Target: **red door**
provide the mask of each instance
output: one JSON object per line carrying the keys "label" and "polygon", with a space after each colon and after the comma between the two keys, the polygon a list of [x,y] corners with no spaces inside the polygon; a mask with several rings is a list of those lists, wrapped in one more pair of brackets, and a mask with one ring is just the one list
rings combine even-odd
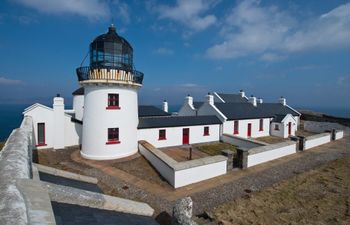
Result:
{"label": "red door", "polygon": [[251,137],[251,133],[252,125],[251,123],[248,123],[248,127],[247,134],[248,137]]}
{"label": "red door", "polygon": [[189,128],[183,128],[183,145],[185,145],[189,144]]}
{"label": "red door", "polygon": [[290,121],[288,124],[288,134],[290,137],[291,133],[291,129],[292,125]]}

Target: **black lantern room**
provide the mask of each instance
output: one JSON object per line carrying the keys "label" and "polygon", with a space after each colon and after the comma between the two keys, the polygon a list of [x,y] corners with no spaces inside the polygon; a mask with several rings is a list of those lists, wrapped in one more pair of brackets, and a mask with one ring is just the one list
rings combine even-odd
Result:
{"label": "black lantern room", "polygon": [[129,43],[122,37],[116,33],[116,29],[112,24],[109,28],[107,33],[101,35],[94,39],[94,40],[90,45],[90,67],[95,68],[116,68],[121,69],[127,71],[132,71],[133,67],[133,49]]}
{"label": "black lantern room", "polygon": [[[135,70],[133,62],[133,49],[131,45],[122,37],[117,34],[116,29],[112,24],[108,29],[108,32],[97,37],[91,42],[89,50],[90,62],[89,66],[84,66],[77,68],[76,73],[77,71],[78,79],[79,81],[92,80],[110,80],[131,81],[142,85],[143,73]],[[119,75],[119,73],[116,75],[115,71],[125,71],[126,73],[132,75]]]}

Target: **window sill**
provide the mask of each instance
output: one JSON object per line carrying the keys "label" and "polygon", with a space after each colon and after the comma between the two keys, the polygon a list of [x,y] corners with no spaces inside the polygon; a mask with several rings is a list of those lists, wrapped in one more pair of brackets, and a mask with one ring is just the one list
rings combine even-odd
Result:
{"label": "window sill", "polygon": [[210,134],[205,134],[202,136],[210,136]]}
{"label": "window sill", "polygon": [[37,147],[47,146],[47,144],[36,144],[38,145],[34,145]]}
{"label": "window sill", "polygon": [[160,138],[157,140],[168,140],[165,138]]}
{"label": "window sill", "polygon": [[106,109],[109,110],[118,110],[121,108],[118,106],[107,106]]}
{"label": "window sill", "polygon": [[120,141],[108,141],[107,140],[106,145],[116,144],[120,144]]}
{"label": "window sill", "polygon": [[232,134],[237,135],[240,133],[236,132]]}
{"label": "window sill", "polygon": [[263,130],[258,130],[261,131],[265,131]]}

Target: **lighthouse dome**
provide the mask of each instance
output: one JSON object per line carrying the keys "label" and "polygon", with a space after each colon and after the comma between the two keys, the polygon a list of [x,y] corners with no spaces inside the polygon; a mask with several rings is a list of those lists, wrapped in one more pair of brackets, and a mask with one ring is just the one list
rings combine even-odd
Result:
{"label": "lighthouse dome", "polygon": [[117,34],[116,29],[112,24],[108,29],[107,33],[100,35],[93,40],[90,45],[90,68],[109,68],[120,69],[126,71],[133,71],[133,49],[127,40]]}

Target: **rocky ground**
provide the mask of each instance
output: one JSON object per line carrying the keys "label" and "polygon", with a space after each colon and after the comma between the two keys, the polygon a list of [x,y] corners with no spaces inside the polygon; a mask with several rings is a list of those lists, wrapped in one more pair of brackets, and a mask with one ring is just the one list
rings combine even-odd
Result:
{"label": "rocky ground", "polygon": [[6,142],[0,142],[0,151],[1,151],[5,143]]}
{"label": "rocky ground", "polygon": [[350,224],[350,155],[348,157],[336,160],[313,170],[295,176],[273,186],[254,193],[250,189],[245,190],[246,194],[239,198],[214,209],[212,212],[216,221],[220,224],[264,224],[268,225],[291,224],[296,224],[300,225],[307,224]]}

